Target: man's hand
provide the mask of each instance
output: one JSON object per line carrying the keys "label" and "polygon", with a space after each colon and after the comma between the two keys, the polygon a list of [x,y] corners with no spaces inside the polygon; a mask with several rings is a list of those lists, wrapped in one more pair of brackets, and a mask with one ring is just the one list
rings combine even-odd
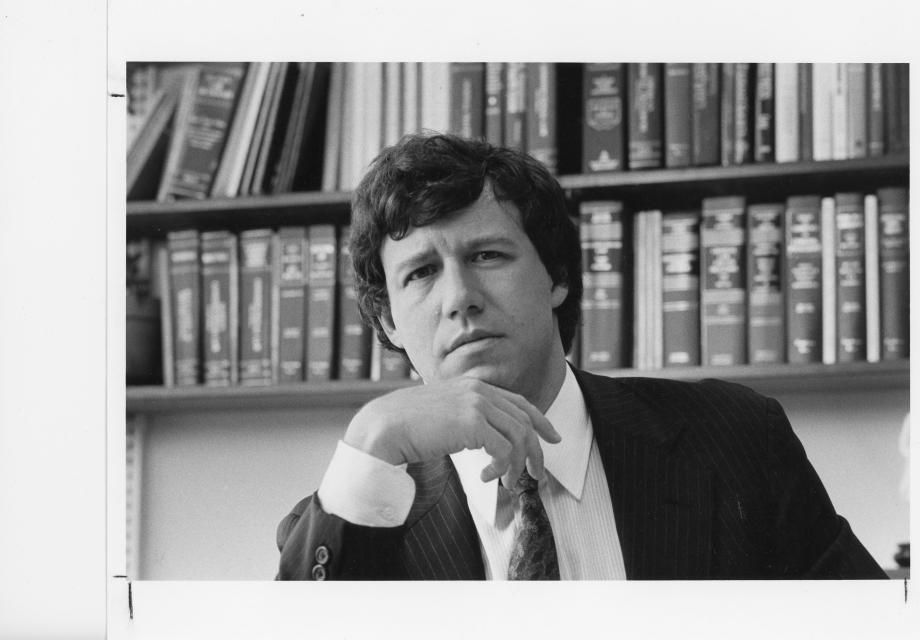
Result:
{"label": "man's hand", "polygon": [[480,474],[485,483],[501,476],[505,486],[512,488],[525,467],[534,478],[541,479],[544,474],[542,451],[537,436],[551,443],[559,442],[561,437],[544,415],[522,396],[473,378],[462,377],[442,382],[399,390],[380,397],[365,405],[352,419],[344,437],[345,443],[392,464],[425,461],[463,450],[484,448],[493,460]]}

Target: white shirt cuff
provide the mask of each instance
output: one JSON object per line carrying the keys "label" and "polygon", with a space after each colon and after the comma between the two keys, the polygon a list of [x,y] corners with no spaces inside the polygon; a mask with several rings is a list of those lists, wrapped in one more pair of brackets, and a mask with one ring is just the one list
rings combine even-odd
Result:
{"label": "white shirt cuff", "polygon": [[406,465],[392,465],[345,443],[340,440],[321,483],[318,494],[324,510],[353,524],[374,527],[395,527],[404,524],[414,500],[416,488],[413,480],[406,471]]}

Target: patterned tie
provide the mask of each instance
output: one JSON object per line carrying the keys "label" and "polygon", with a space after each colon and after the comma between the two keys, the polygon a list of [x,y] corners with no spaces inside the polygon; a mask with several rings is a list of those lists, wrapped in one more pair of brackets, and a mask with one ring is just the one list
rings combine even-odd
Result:
{"label": "patterned tie", "polygon": [[550,523],[538,491],[538,482],[525,471],[519,479],[516,486],[521,512],[520,526],[515,534],[508,571],[508,580],[559,580],[559,570],[554,539]]}

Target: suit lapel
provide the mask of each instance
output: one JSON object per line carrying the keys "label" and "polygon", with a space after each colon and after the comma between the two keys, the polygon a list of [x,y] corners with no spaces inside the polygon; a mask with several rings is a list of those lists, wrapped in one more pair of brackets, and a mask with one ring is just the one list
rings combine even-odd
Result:
{"label": "suit lapel", "polygon": [[679,443],[683,422],[679,407],[659,396],[643,398],[629,382],[596,376],[576,370],[576,376],[584,394],[607,478],[628,579],[687,579],[708,577],[710,573],[712,506],[709,472],[680,450]]}

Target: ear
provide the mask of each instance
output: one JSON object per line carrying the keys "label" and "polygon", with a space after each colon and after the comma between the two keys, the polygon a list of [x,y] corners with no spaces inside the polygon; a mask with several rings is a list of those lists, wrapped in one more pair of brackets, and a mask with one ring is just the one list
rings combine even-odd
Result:
{"label": "ear", "polygon": [[391,343],[402,350],[404,348],[398,336],[398,332],[393,323],[392,318],[389,312],[384,312],[377,317],[380,324]]}
{"label": "ear", "polygon": [[552,308],[556,309],[566,300],[569,290],[568,284],[564,281],[561,281],[553,285],[551,291],[551,298]]}

